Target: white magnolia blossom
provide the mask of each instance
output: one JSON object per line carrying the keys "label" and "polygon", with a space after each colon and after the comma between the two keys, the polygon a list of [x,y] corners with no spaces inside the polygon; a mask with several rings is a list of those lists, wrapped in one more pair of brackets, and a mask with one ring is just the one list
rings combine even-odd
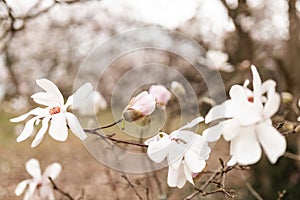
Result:
{"label": "white magnolia blossom", "polygon": [[208,68],[212,70],[215,70],[227,72],[231,72],[234,70],[233,66],[228,63],[228,54],[225,53],[221,51],[217,50],[210,50],[206,52],[206,56],[209,60],[207,64]]}
{"label": "white magnolia blossom", "polygon": [[87,97],[77,104],[73,105],[72,109],[77,110],[80,115],[86,116],[98,114],[101,110],[106,110],[107,108],[107,103],[106,101],[100,92],[96,91],[92,91]]}
{"label": "white magnolia blossom", "polygon": [[200,135],[194,133],[194,132],[185,130],[183,129],[191,128],[205,119],[201,117],[195,119],[191,122],[177,130],[174,131],[169,135],[163,132],[161,132],[155,136],[149,139],[144,143],[148,145],[147,153],[150,159],[157,163],[162,162],[166,157],[169,165],[168,172],[168,180],[167,182],[170,187],[175,187],[182,188],[185,184],[186,180],[193,184],[193,174],[201,172],[205,168],[206,164],[206,160],[208,159],[210,151],[211,151],[205,139]]}
{"label": "white magnolia blossom", "polygon": [[[270,80],[262,84],[260,77],[255,66],[251,66],[253,77],[253,92],[250,93],[247,88],[237,85],[233,85],[229,92],[231,99],[224,102],[223,104],[215,106],[210,110],[205,119],[206,124],[219,119],[229,118],[212,127],[207,129],[203,132],[203,136],[210,142],[219,140],[221,133],[226,141],[231,141],[230,148],[231,159],[228,163],[228,165],[233,165],[237,163],[244,165],[254,164],[260,160],[262,152],[261,146],[262,147],[271,163],[274,164],[281,155],[283,155],[286,149],[286,142],[285,137],[280,134],[272,125],[271,117],[278,111],[280,104],[280,95],[275,90],[276,83]],[[266,92],[266,96],[262,95]]]}
{"label": "white magnolia blossom", "polygon": [[171,99],[171,93],[165,86],[161,85],[152,85],[149,90],[149,94],[153,95],[158,105],[162,106],[162,108],[166,108],[165,107],[170,99]]}
{"label": "white magnolia blossom", "polygon": [[24,180],[18,184],[15,190],[15,195],[20,196],[25,190],[24,200],[55,200],[52,187],[50,184],[49,176],[50,177],[54,180],[60,173],[62,168],[61,164],[57,163],[53,163],[46,168],[43,174],[41,172],[40,166],[38,160],[34,159],[30,159],[30,160],[26,162],[26,169],[28,173],[32,176],[32,177],[33,178]]}
{"label": "white magnolia blossom", "polygon": [[146,91],[143,91],[135,97],[132,98],[129,103],[126,107],[123,112],[123,116],[126,121],[137,121],[142,119],[146,116],[148,116],[152,114],[154,112],[156,103],[154,96],[150,94]]}
{"label": "white magnolia blossom", "polygon": [[86,83],[81,87],[72,95],[68,98],[64,105],[64,99],[61,93],[57,87],[54,83],[46,79],[40,79],[35,82],[46,92],[39,92],[32,95],[31,98],[37,103],[48,107],[44,108],[38,107],[21,116],[14,118],[9,121],[14,122],[19,122],[24,120],[31,115],[35,116],[27,121],[24,128],[22,132],[17,139],[17,143],[23,141],[30,137],[33,133],[34,125],[38,125],[41,120],[42,125],[31,145],[31,147],[36,147],[42,140],[45,134],[48,129],[48,125],[50,121],[49,132],[50,136],[54,139],[60,141],[65,141],[68,136],[68,127],[78,137],[83,141],[87,136],[83,130],[76,116],[70,112],[67,111],[68,107],[72,105],[75,102],[79,102],[88,96],[92,90],[92,86],[90,83]]}

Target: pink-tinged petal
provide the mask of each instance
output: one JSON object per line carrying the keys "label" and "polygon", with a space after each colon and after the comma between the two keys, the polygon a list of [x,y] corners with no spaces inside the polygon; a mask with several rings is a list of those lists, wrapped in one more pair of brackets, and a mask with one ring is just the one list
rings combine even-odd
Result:
{"label": "pink-tinged petal", "polygon": [[41,114],[44,113],[44,109],[42,108],[38,108],[40,107],[36,108],[32,110],[27,113],[15,118],[10,119],[10,122],[18,122],[23,121],[28,117],[31,115],[36,115],[36,116]]}
{"label": "pink-tinged petal", "polygon": [[166,106],[171,97],[171,93],[165,86],[161,85],[152,85],[149,90],[149,93],[154,96],[155,99],[157,103],[163,106]]}
{"label": "pink-tinged petal", "polygon": [[185,125],[178,129],[179,130],[181,130],[191,128],[195,126],[204,121],[204,119],[201,115],[200,117],[198,117],[194,119],[190,122],[189,122]]}
{"label": "pink-tinged petal", "polygon": [[184,173],[183,164],[182,164],[176,169],[175,169],[171,166],[169,166],[168,171],[168,177],[167,182],[170,187],[175,187],[182,188],[184,185],[186,181],[185,175]]}
{"label": "pink-tinged petal", "polygon": [[147,151],[147,153],[150,159],[157,163],[159,163],[163,161],[167,156],[169,152],[169,146],[171,143],[171,141],[168,136],[164,136],[166,137],[163,137],[159,140],[154,142],[150,142]]}
{"label": "pink-tinged petal", "polygon": [[43,180],[47,180],[48,183],[48,180],[49,182],[48,177],[51,177],[53,180],[56,179],[61,172],[62,168],[61,164],[56,162],[57,163],[53,163],[46,168],[43,174]]}
{"label": "pink-tinged petal", "polygon": [[52,116],[51,124],[49,129],[49,133],[52,138],[59,141],[64,141],[66,140],[68,136],[68,132],[66,122],[66,118],[64,114],[63,113],[59,113]]}
{"label": "pink-tinged petal", "polygon": [[67,112],[66,111],[65,115],[67,119],[68,124],[71,130],[76,136],[82,140],[85,140],[87,138],[87,134],[84,131],[76,116],[74,114]]}
{"label": "pink-tinged petal", "polygon": [[81,101],[82,101],[86,98],[92,93],[93,87],[90,82],[86,83],[76,90],[75,93],[68,98],[66,104],[65,103],[65,108],[66,108],[71,105],[75,105],[73,106],[77,107],[79,106]]}
{"label": "pink-tinged petal", "polygon": [[17,141],[18,142],[24,141],[25,140],[31,136],[33,132],[34,127],[34,123],[36,119],[37,121],[37,117],[35,117],[26,122],[25,126],[21,134],[18,136]]}
{"label": "pink-tinged petal", "polygon": [[189,167],[186,163],[183,163],[184,174],[186,179],[187,180],[192,184],[194,185],[194,183],[192,175],[193,174]]}
{"label": "pink-tinged petal", "polygon": [[279,110],[280,104],[280,95],[277,93],[272,89],[267,92],[267,100],[264,107],[263,114],[265,118],[270,118]]}
{"label": "pink-tinged petal", "polygon": [[205,160],[198,155],[192,151],[189,151],[185,156],[185,161],[184,159],[185,164],[189,167],[190,171],[195,173],[200,172],[205,168],[206,164]]}
{"label": "pink-tinged petal", "polygon": [[135,110],[139,111],[144,115],[150,115],[155,109],[156,102],[153,96],[146,91],[144,91],[135,97],[130,103],[129,108]]}
{"label": "pink-tinged petal", "polygon": [[54,83],[44,78],[42,79],[40,79],[36,80],[36,83],[43,89],[48,93],[53,95],[54,99],[52,100],[54,101],[61,105],[65,104],[64,103],[64,100],[62,95],[58,88],[57,87]]}
{"label": "pink-tinged petal", "polygon": [[33,158],[28,161],[27,161],[25,166],[28,173],[36,180],[40,180],[41,178],[41,172],[39,163],[40,162],[36,159]]}
{"label": "pink-tinged petal", "polygon": [[220,137],[222,133],[224,125],[224,122],[220,122],[220,123],[214,126],[208,128],[203,131],[202,136],[209,142],[214,142],[218,140],[219,140]]}
{"label": "pink-tinged petal", "polygon": [[224,122],[223,130],[222,132],[223,136],[226,141],[232,140],[233,138],[237,136],[237,135],[240,131],[241,126],[240,125],[237,120],[233,119],[229,119]]}
{"label": "pink-tinged petal", "polygon": [[23,193],[27,186],[31,181],[32,180],[26,179],[28,180],[24,180],[18,184],[14,192],[15,192],[16,195],[19,196]]}
{"label": "pink-tinged petal", "polygon": [[251,69],[253,77],[253,90],[254,100],[254,104],[257,106],[262,106],[262,98],[261,100],[262,92],[262,82],[258,72],[255,66],[253,65],[252,64]]}
{"label": "pink-tinged petal", "polygon": [[254,164],[254,163],[258,162],[261,157],[261,155],[262,151],[257,138],[256,135],[254,126],[250,126],[248,127],[243,127],[238,135],[232,141],[231,139],[231,144],[230,149],[231,147],[231,153],[235,158],[239,164],[244,165]]}
{"label": "pink-tinged petal", "polygon": [[226,101],[220,105],[215,105],[217,106],[212,107],[208,113],[205,118],[205,123],[209,123],[215,120],[225,118],[231,118],[233,114],[232,113],[232,100],[228,100]]}
{"label": "pink-tinged petal", "polygon": [[272,164],[276,163],[278,158],[283,155],[286,150],[286,146],[287,146],[285,137],[280,134],[275,128],[270,125],[266,123],[261,123],[256,127],[257,135],[258,139],[264,150],[268,158]]}
{"label": "pink-tinged petal", "polygon": [[31,145],[32,148],[36,147],[42,140],[48,128],[48,123],[50,119],[49,117],[45,117],[47,118],[43,118],[42,122],[42,126],[41,128],[36,135],[36,136]]}

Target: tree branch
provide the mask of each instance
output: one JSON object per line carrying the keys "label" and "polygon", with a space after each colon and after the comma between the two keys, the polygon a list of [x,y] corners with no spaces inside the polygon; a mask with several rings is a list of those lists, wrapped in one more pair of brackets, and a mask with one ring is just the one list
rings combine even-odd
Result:
{"label": "tree branch", "polygon": [[48,177],[52,185],[53,189],[57,191],[61,194],[66,197],[70,200],[75,200],[75,198],[74,198],[68,193],[59,188],[56,184],[51,177]]}

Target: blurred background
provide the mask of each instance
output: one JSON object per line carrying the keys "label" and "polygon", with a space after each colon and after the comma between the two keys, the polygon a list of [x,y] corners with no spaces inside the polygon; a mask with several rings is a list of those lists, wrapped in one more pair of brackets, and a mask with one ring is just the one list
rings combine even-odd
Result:
{"label": "blurred background", "polygon": [[[300,0],[190,0],[186,1],[176,0],[59,0],[0,0],[0,163],[0,199],[17,199],[13,192],[16,184],[28,176],[25,171],[24,164],[32,156],[40,160],[43,167],[55,161],[63,163],[63,171],[58,183],[71,193],[78,194],[83,188],[87,199],[123,199],[134,194],[117,172],[102,165],[91,156],[74,136],[70,134],[70,141],[62,144],[47,138],[36,149],[30,149],[30,140],[17,144],[15,140],[23,125],[9,123],[9,118],[24,113],[35,105],[29,97],[37,90],[35,79],[45,77],[56,83],[66,98],[73,92],[73,81],[76,77],[78,68],[91,51],[115,34],[141,27],[160,27],[179,32],[191,38],[203,47],[203,57],[199,57],[198,62],[211,70],[220,71],[227,92],[232,84],[242,84],[245,79],[251,77],[249,66],[254,63],[260,72],[263,80],[271,78],[277,81],[278,92],[288,92],[294,95],[280,113],[280,120],[294,123],[299,112],[296,103],[300,96],[300,37]],[[297,199],[300,195],[300,169],[299,160],[284,157],[279,160],[278,165],[272,166],[265,158],[242,175],[234,174],[228,179],[228,186],[238,192],[238,199],[256,199],[245,183],[250,183],[257,192],[265,199],[276,199],[279,191],[288,191],[282,199]],[[138,52],[121,58],[114,63],[96,90],[100,91],[108,106],[99,106],[99,114],[103,124],[111,122],[110,101],[113,89],[120,76],[130,69],[143,64],[153,58],[163,65],[170,66],[181,73],[188,80],[199,99],[201,114],[205,114],[213,103],[206,99],[207,89],[201,77],[190,68],[188,63],[172,53]],[[165,198],[174,199],[183,198],[192,192],[192,188],[189,184],[182,190],[169,189],[166,185],[166,174],[163,169],[159,178],[162,185],[159,185],[153,174],[139,175],[130,175],[141,192],[149,185],[151,199]],[[223,151],[229,147],[227,143],[220,141],[213,153],[210,168],[218,167],[218,157],[228,157],[228,152]],[[288,151],[298,154],[299,148],[299,137],[295,134],[288,137],[289,143]],[[179,113],[174,105],[166,110],[176,118]],[[88,75],[82,79],[97,79],[91,70]],[[167,38],[157,35],[157,42],[166,42]],[[165,128],[168,131],[176,129],[176,123]],[[221,194],[206,199],[225,199]],[[190,46],[188,50],[192,54],[198,50]],[[134,78],[145,79],[142,75]],[[84,170],[87,165],[90,170]],[[53,145],[57,146],[54,152]],[[210,59],[211,63],[204,59]]]}

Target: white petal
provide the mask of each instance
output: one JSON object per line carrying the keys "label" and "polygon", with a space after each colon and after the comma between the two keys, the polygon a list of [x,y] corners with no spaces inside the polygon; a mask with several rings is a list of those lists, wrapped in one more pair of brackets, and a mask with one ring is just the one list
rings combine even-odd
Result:
{"label": "white petal", "polygon": [[33,200],[34,199],[32,194],[30,194],[29,188],[28,191],[27,189],[23,198],[23,200]]}
{"label": "white petal", "polygon": [[183,164],[182,164],[176,169],[175,169],[171,166],[169,166],[168,171],[168,178],[167,182],[170,187],[175,187],[182,188],[184,185],[186,181],[185,175],[184,173]]}
{"label": "white petal", "polygon": [[189,151],[185,156],[185,160],[184,160],[186,165],[188,166],[191,171],[195,173],[200,172],[205,168],[206,164],[205,160],[198,155],[193,152],[194,151]]}
{"label": "white petal", "polygon": [[53,94],[45,92],[39,92],[34,94],[30,97],[34,100],[33,101],[39,104],[44,105],[50,107],[61,106],[60,102],[56,100],[56,98],[55,94]]}
{"label": "white petal", "polygon": [[43,174],[43,180],[48,180],[48,177],[51,177],[53,180],[57,178],[60,173],[62,169],[62,168],[61,164],[56,162],[57,163],[53,163],[46,168]]}
{"label": "white petal", "polygon": [[31,197],[35,195],[36,194],[34,194],[37,188],[37,182],[30,182],[29,185],[29,189],[28,190],[30,194]]}
{"label": "white petal", "polygon": [[254,126],[248,126],[250,127],[245,127],[241,128],[241,132],[239,133],[237,137],[234,138],[231,142],[230,150],[232,155],[233,155],[239,164],[246,165],[253,164],[257,162],[258,162],[261,157],[261,148],[256,137],[255,128]]}
{"label": "white petal", "polygon": [[36,135],[36,136],[31,145],[32,148],[36,147],[42,140],[48,128],[48,123],[50,119],[49,117],[45,117],[47,118],[43,118],[42,122],[42,126],[41,128]]}
{"label": "white petal", "polygon": [[253,65],[252,64],[251,69],[253,77],[253,90],[254,100],[254,104],[258,106],[261,106],[262,102],[261,95],[262,97],[262,82],[258,72],[255,66]]}
{"label": "white petal", "polygon": [[147,145],[148,145],[152,142],[156,142],[160,140],[162,138],[166,136],[169,137],[169,135],[163,132],[159,132],[158,134],[148,139],[143,143]]}
{"label": "white petal", "polygon": [[270,125],[266,123],[261,123],[256,127],[257,135],[258,139],[271,163],[274,164],[280,156],[282,156],[286,150],[286,142],[285,137],[280,134],[275,128]]}
{"label": "white petal", "polygon": [[81,101],[88,97],[91,93],[93,89],[93,87],[90,82],[86,83],[76,90],[75,93],[68,98],[66,104],[65,103],[65,108],[66,108],[71,105],[74,104],[74,107],[78,107],[79,106]]}
{"label": "white petal", "polygon": [[25,126],[21,134],[18,136],[17,141],[18,142],[24,141],[25,140],[32,135],[34,126],[34,123],[37,118],[38,117],[35,117],[26,122]]}
{"label": "white petal", "polygon": [[24,180],[18,184],[15,190],[15,193],[18,197],[19,196],[23,193],[27,186],[31,181],[32,180],[26,179],[28,180]]}
{"label": "white petal", "polygon": [[33,159],[31,159],[28,161],[27,161],[25,166],[28,173],[35,179],[40,179],[41,177],[41,172],[39,162],[37,159],[31,158]]}
{"label": "white petal", "polygon": [[44,112],[44,109],[42,108],[36,107],[38,108],[36,108],[32,110],[27,113],[15,118],[9,120],[12,122],[17,122],[24,121],[28,116],[33,115],[39,115]]}
{"label": "white petal", "polygon": [[85,140],[87,138],[87,134],[84,131],[79,122],[77,118],[74,114],[67,112],[66,111],[65,115],[67,119],[68,124],[71,130],[76,136],[82,140]]}
{"label": "white petal", "polygon": [[202,134],[205,139],[209,142],[214,142],[218,140],[219,140],[220,137],[223,130],[224,124],[224,122],[221,122],[216,125],[208,128],[204,130]]}
{"label": "white petal", "polygon": [[50,124],[49,132],[50,136],[54,139],[60,141],[64,141],[66,140],[68,136],[68,132],[66,123],[66,119],[63,113],[57,113],[59,114],[52,115],[51,126]]}
{"label": "white petal", "polygon": [[159,163],[163,161],[165,159],[169,152],[169,146],[171,143],[171,141],[168,136],[166,136],[155,142],[150,142],[147,151],[147,153],[150,159],[157,163]]}
{"label": "white petal", "polygon": [[231,118],[232,116],[232,110],[231,105],[232,107],[232,101],[230,100],[228,100],[226,101],[220,105],[215,105],[217,106],[212,107],[208,113],[205,118],[205,123],[209,123],[215,120],[225,118]]}
{"label": "white petal", "polygon": [[273,116],[278,110],[280,105],[280,95],[273,90],[269,91],[268,90],[267,97],[267,102],[265,104],[263,113],[265,118],[269,118]]}
{"label": "white petal", "polygon": [[236,103],[240,103],[243,104],[247,102],[249,103],[248,100],[245,90],[242,86],[238,85],[233,85],[230,90],[229,93],[229,94],[231,98],[234,102],[234,106]]}
{"label": "white petal", "polygon": [[237,162],[237,160],[236,159],[233,155],[227,163],[227,166],[234,166]]}
{"label": "white petal", "polygon": [[57,87],[54,83],[44,78],[42,79],[40,79],[36,80],[36,83],[48,93],[53,95],[54,97],[53,101],[54,101],[60,104],[61,105],[63,105],[64,101],[63,97],[61,93]]}
{"label": "white petal", "polygon": [[266,92],[271,90],[275,90],[276,84],[277,83],[273,80],[268,80],[264,82],[263,83],[261,87],[262,93],[262,94],[266,93]]}
{"label": "white petal", "polygon": [[241,127],[239,123],[234,119],[229,119],[224,122],[223,131],[223,136],[226,141],[232,140],[240,131],[240,127]]}
{"label": "white petal", "polygon": [[204,119],[201,115],[200,117],[198,117],[194,119],[190,122],[178,129],[179,130],[181,130],[191,128],[197,125],[201,122],[205,120]]}
{"label": "white petal", "polygon": [[55,200],[55,197],[54,196],[52,187],[51,187],[47,185],[43,185],[39,190],[40,191],[40,195],[41,199],[54,200]]}
{"label": "white petal", "polygon": [[183,165],[183,167],[185,176],[186,180],[187,180],[192,184],[194,185],[192,174],[192,172],[189,167],[185,162]]}

